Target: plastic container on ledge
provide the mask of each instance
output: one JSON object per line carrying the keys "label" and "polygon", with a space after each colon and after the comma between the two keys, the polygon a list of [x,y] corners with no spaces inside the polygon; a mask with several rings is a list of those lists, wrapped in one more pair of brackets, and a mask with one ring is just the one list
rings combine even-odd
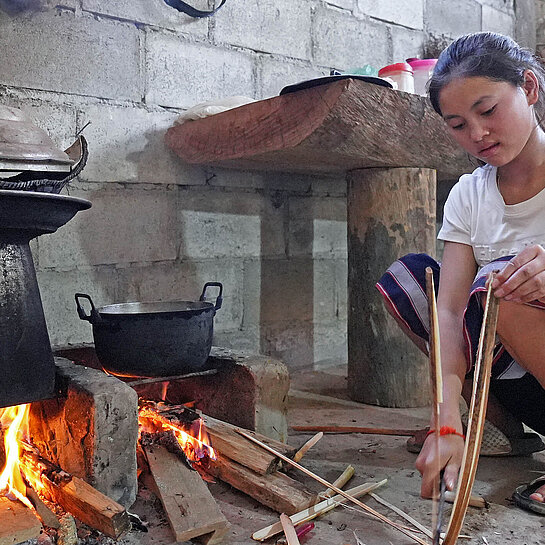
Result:
{"label": "plastic container on ledge", "polygon": [[403,62],[386,66],[380,69],[378,73],[379,77],[389,78],[390,79],[397,83],[398,90],[414,93],[414,83],[413,70],[410,64]]}
{"label": "plastic container on ledge", "polygon": [[413,70],[415,93],[424,96],[428,95],[426,86],[432,74],[438,59],[412,59],[408,61]]}

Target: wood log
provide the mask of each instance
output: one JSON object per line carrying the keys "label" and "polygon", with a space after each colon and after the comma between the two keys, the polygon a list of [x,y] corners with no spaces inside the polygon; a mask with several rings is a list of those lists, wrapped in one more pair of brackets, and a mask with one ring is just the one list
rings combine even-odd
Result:
{"label": "wood log", "polygon": [[72,476],[61,470],[34,452],[25,449],[22,454],[25,465],[25,473],[32,475],[32,479],[39,480],[43,487],[42,491],[44,495],[61,506],[65,510],[84,523],[108,536],[116,539],[130,528],[130,522],[126,510],[119,504],[106,496],[78,477]]}
{"label": "wood log", "polygon": [[377,167],[424,167],[436,169],[446,178],[453,179],[474,169],[463,150],[448,135],[441,118],[435,113],[426,99],[413,94],[403,93],[361,81],[348,79],[252,103],[217,115],[175,126],[167,131],[166,144],[187,163],[213,164],[236,168],[312,173],[343,173],[349,170]]}
{"label": "wood log", "polygon": [[[218,450],[223,456],[231,459],[259,474],[263,475],[274,472],[279,468],[280,460],[275,456],[258,447],[250,441],[242,437],[236,431],[235,426],[213,418],[206,415],[202,415],[204,422],[212,444],[213,448]],[[255,437],[289,457],[295,456],[296,449],[285,444],[249,430],[244,430],[249,434]]]}
{"label": "wood log", "polygon": [[348,193],[348,380],[351,399],[365,403],[390,407],[412,407],[428,405],[430,397],[428,361],[401,329],[385,308],[380,294],[374,284],[392,263],[401,256],[410,252],[424,252],[430,255],[435,255],[436,231],[435,211],[436,179],[435,172],[427,169],[399,168],[393,169],[373,168],[349,172]]}
{"label": "wood log", "polygon": [[42,529],[42,525],[31,509],[30,509],[18,501],[12,501],[5,497],[0,497],[0,545],[14,545],[29,539],[38,538]]}
{"label": "wood log", "polygon": [[280,472],[262,475],[254,472],[247,468],[219,454],[217,460],[211,462],[208,470],[211,474],[270,508],[280,513],[284,512],[290,515],[314,505],[318,500],[318,495],[308,489],[301,483]]}
{"label": "wood log", "polygon": [[354,433],[383,435],[404,436],[413,436],[422,430],[418,429],[400,429],[376,428],[355,426],[319,425],[295,425],[290,427],[293,431],[306,432],[319,432],[328,433],[349,434]]}
{"label": "wood log", "polygon": [[145,454],[156,490],[161,501],[175,538],[176,542],[183,542],[198,538],[202,542],[208,545],[220,542],[227,532],[230,526],[227,520],[220,510],[207,486],[198,473],[192,470],[176,456],[162,447],[144,447]]}

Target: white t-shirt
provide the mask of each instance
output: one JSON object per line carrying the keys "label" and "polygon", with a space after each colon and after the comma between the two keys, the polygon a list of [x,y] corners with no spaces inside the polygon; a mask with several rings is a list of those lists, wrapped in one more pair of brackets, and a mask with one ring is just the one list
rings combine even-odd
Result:
{"label": "white t-shirt", "polygon": [[537,244],[545,246],[545,189],[526,201],[512,205],[506,205],[497,186],[496,175],[497,167],[486,165],[476,169],[473,173],[463,175],[452,189],[445,203],[443,225],[437,237],[442,240],[467,244],[473,248],[476,262],[480,267],[501,256],[518,254],[525,247]]}

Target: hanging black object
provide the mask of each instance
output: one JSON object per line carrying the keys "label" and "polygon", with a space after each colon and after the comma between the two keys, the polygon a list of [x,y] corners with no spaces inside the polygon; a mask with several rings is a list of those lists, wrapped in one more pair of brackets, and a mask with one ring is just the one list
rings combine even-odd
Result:
{"label": "hanging black object", "polygon": [[181,12],[185,13],[192,17],[198,18],[209,17],[216,13],[221,7],[225,4],[226,0],[221,0],[220,4],[216,8],[211,11],[205,11],[199,10],[180,0],[164,0],[166,4]]}

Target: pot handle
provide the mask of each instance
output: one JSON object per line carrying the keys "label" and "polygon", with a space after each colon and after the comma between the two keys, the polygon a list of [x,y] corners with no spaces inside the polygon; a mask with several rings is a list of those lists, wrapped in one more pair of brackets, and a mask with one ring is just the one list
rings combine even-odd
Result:
{"label": "pot handle", "polygon": [[[77,308],[77,312],[81,320],[85,320],[89,322],[94,325],[103,321],[100,315],[96,309],[94,304],[90,296],[86,294],[80,293],[75,293],[75,299]],[[86,314],[84,309],[79,300],[80,298],[87,299],[91,306],[91,310],[89,315]]]}
{"label": "pot handle", "polygon": [[216,299],[214,310],[216,311],[220,309],[222,305],[223,299],[222,295],[223,293],[223,287],[222,283],[218,282],[208,282],[204,285],[202,293],[199,299],[201,301],[205,300],[206,291],[208,287],[219,287],[219,293]]}

